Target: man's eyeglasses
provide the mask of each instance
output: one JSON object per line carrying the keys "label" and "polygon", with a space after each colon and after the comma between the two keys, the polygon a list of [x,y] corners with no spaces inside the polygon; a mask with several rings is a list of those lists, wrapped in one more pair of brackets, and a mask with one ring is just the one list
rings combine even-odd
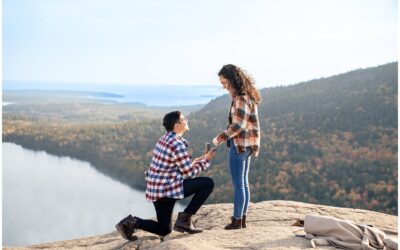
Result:
{"label": "man's eyeglasses", "polygon": [[189,122],[188,121],[188,119],[186,118],[182,118],[178,120],[178,124],[179,123],[183,121]]}

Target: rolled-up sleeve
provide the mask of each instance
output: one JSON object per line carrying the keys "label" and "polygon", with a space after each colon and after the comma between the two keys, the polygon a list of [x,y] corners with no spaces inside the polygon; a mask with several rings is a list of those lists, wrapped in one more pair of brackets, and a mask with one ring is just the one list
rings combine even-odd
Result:
{"label": "rolled-up sleeve", "polygon": [[232,122],[225,131],[218,135],[219,137],[225,141],[236,136],[241,132],[246,129],[247,123],[248,122],[251,111],[251,107],[249,105],[245,96],[237,96],[234,101],[232,117]]}

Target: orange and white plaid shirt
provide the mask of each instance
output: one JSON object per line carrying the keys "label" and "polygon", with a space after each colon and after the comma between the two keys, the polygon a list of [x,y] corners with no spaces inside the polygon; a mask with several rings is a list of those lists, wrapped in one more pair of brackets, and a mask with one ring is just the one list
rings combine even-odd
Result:
{"label": "orange and white plaid shirt", "polygon": [[247,95],[236,95],[233,100],[230,111],[229,124],[226,130],[217,136],[224,141],[233,138],[233,142],[236,148],[238,153],[245,152],[247,147],[250,147],[252,151],[252,156],[257,157],[259,153],[260,143],[260,128],[259,124],[257,104]]}

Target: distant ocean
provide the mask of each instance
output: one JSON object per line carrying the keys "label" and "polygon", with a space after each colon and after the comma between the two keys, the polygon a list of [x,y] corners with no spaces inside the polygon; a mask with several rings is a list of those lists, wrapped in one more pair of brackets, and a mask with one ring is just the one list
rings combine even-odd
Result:
{"label": "distant ocean", "polygon": [[67,83],[29,82],[23,81],[3,81],[3,90],[50,90],[83,91],[108,93],[103,95],[94,95],[92,98],[114,101],[121,103],[135,102],[145,104],[149,106],[184,106],[201,104],[205,104],[213,99],[226,93],[217,82],[215,86],[211,85],[195,86],[161,85],[134,85],[112,84],[89,84],[85,83],[79,84],[75,83],[71,84]]}

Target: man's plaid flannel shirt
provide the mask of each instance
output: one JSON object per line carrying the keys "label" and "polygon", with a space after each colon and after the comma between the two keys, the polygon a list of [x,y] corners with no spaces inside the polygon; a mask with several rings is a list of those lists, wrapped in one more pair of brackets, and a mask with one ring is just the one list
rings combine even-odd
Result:
{"label": "man's plaid flannel shirt", "polygon": [[146,200],[153,202],[161,198],[166,197],[177,199],[184,199],[183,180],[189,178],[193,178],[199,174],[202,171],[209,167],[209,161],[203,157],[192,165],[191,156],[188,151],[188,144],[185,139],[177,135],[175,132],[171,131],[166,133],[160,138],[153,151],[153,155],[149,170],[145,172],[147,185],[146,190]]}

